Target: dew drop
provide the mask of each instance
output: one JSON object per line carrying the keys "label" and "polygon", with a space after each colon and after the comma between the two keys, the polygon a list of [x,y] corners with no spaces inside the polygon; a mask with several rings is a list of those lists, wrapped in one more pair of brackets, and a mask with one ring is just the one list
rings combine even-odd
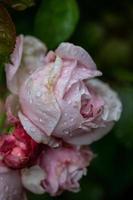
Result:
{"label": "dew drop", "polygon": [[69,120],[72,122],[75,120],[72,118]]}
{"label": "dew drop", "polygon": [[68,114],[67,113],[64,114],[67,118]]}
{"label": "dew drop", "polygon": [[67,135],[69,134],[69,130],[68,129],[64,129],[66,130],[63,130],[63,133]]}
{"label": "dew drop", "polygon": [[30,103],[31,105],[33,101],[31,100],[33,99],[30,99]]}
{"label": "dew drop", "polygon": [[41,97],[41,91],[38,91],[36,95],[37,97]]}
{"label": "dew drop", "polygon": [[42,119],[40,117],[39,121],[42,122]]}
{"label": "dew drop", "polygon": [[32,132],[35,132],[35,129],[34,128],[30,128],[31,133]]}
{"label": "dew drop", "polygon": [[64,126],[68,125],[66,124],[68,123],[64,122]]}
{"label": "dew drop", "polygon": [[60,146],[59,143],[55,143],[53,146],[53,148],[58,148]]}

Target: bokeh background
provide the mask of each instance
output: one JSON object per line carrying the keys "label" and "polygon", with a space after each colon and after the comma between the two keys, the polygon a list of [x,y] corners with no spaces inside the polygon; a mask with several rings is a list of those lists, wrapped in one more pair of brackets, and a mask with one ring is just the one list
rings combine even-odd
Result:
{"label": "bokeh background", "polygon": [[[133,72],[132,68],[133,48],[133,1],[127,0],[76,0],[37,0],[34,6],[21,11],[17,11],[7,6],[7,8],[15,25],[17,34],[35,35],[36,36],[46,43],[49,49],[55,49],[61,41],[69,41],[85,48],[90,54],[92,56],[98,67],[103,73],[102,79],[110,84],[118,92],[123,104],[123,112],[120,120],[109,134],[99,141],[90,146],[96,155],[96,156],[88,170],[88,175],[81,180],[81,191],[76,194],[65,192],[59,197],[54,198],[47,195],[33,195],[29,193],[29,200],[53,200],[51,199],[60,200],[110,200],[133,200],[133,86]],[[4,71],[2,67],[0,71],[1,96],[5,95],[5,88]],[[21,0],[20,2],[24,3],[25,1]]]}

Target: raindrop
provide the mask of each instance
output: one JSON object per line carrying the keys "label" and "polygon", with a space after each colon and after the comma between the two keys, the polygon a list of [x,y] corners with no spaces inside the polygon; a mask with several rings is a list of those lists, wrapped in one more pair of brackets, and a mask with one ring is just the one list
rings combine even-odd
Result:
{"label": "raindrop", "polygon": [[69,134],[69,130],[68,129],[64,129],[66,130],[63,130],[63,133],[67,135]]}
{"label": "raindrop", "polygon": [[37,97],[41,97],[41,91],[38,91],[36,95]]}
{"label": "raindrop", "polygon": [[72,118],[69,120],[72,122],[75,120]]}
{"label": "raindrop", "polygon": [[42,122],[42,119],[40,117],[39,121]]}
{"label": "raindrop", "polygon": [[68,123],[64,122],[64,126],[68,125],[66,124]]}
{"label": "raindrop", "polygon": [[31,100],[33,99],[30,99],[30,103],[31,105],[33,101]]}
{"label": "raindrop", "polygon": [[53,148],[58,148],[60,146],[59,143],[55,143],[54,145],[53,143]]}
{"label": "raindrop", "polygon": [[35,128],[30,128],[31,133],[32,132],[35,132]]}

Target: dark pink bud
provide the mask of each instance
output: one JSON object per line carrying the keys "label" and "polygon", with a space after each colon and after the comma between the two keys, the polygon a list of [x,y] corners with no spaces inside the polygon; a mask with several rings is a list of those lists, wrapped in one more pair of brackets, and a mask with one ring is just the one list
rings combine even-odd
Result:
{"label": "dark pink bud", "polygon": [[37,157],[39,151],[38,144],[28,135],[27,134],[23,128],[20,123],[17,123],[13,132],[11,135],[4,135],[0,137],[0,153],[3,159],[3,162],[9,167],[19,169],[31,164],[36,159],[36,155]]}

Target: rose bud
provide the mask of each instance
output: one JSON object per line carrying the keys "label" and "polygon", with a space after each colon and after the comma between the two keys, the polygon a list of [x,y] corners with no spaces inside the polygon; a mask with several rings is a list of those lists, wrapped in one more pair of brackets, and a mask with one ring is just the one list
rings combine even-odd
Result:
{"label": "rose bud", "polygon": [[0,164],[0,200],[27,200],[26,196],[25,195],[24,190],[22,186],[21,179],[19,171],[15,170],[12,170],[8,168],[3,164],[2,163],[1,161]]}
{"label": "rose bud", "polygon": [[[96,140],[100,139],[103,135],[107,134],[112,127],[115,121],[119,119],[121,111],[121,104],[116,93],[108,86],[100,81],[96,80],[92,81],[93,77],[101,75],[101,72],[97,71],[95,64],[87,52],[82,48],[69,43],[63,43],[57,48],[55,52],[50,51],[44,58],[45,51],[42,51],[42,47],[37,39],[29,37],[24,38],[21,36],[17,38],[16,48],[11,56],[12,64],[6,64],[6,71],[7,83],[12,95],[8,97],[7,102],[8,114],[10,110],[15,110],[16,115],[18,116],[27,133],[36,141],[48,144],[52,137],[63,139],[66,142],[78,145],[89,144]],[[31,54],[25,54],[31,46],[33,47]],[[34,47],[34,40],[36,41],[38,49]],[[26,42],[31,44],[29,45],[25,45]],[[37,53],[34,53],[34,48]],[[31,56],[32,53],[34,57]],[[32,40],[33,46],[31,43]]]}
{"label": "rose bud", "polygon": [[90,163],[93,157],[92,153],[88,148],[84,147],[80,149],[78,149],[74,147],[66,146],[67,147],[62,147],[54,149],[52,148],[46,148],[42,153],[38,161],[38,165],[33,166],[33,167],[22,170],[22,180],[24,187],[34,193],[41,194],[47,192],[51,195],[54,196],[61,194],[64,190],[75,192],[78,192],[80,187],[79,182],[83,175],[86,175],[87,169],[86,167],[89,166]]}
{"label": "rose bud", "polygon": [[16,169],[22,168],[28,165],[33,164],[37,157],[40,149],[38,148],[40,148],[36,142],[27,134],[21,125],[22,124],[16,124],[12,134],[8,135],[1,135],[0,138],[0,154],[1,158],[5,164],[9,167]]}

